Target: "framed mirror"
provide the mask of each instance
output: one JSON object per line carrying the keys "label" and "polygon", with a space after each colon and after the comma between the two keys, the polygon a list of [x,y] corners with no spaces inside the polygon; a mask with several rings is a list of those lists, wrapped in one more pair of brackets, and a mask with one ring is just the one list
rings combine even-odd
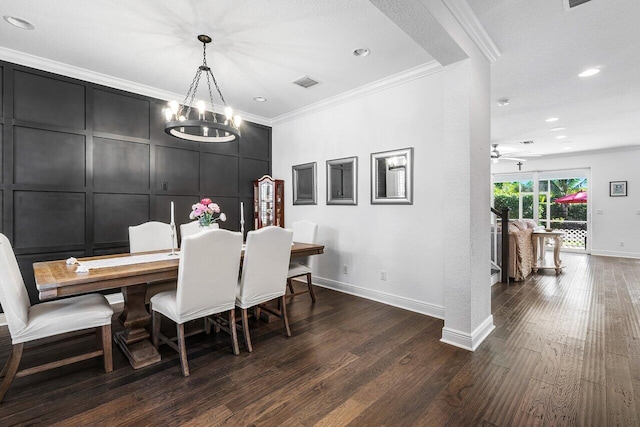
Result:
{"label": "framed mirror", "polygon": [[316,205],[316,162],[292,166],[293,181],[292,179],[293,189],[293,205]]}
{"label": "framed mirror", "polygon": [[371,154],[371,204],[413,204],[413,147]]}
{"label": "framed mirror", "polygon": [[326,162],[327,166],[327,205],[357,205],[357,157],[350,157],[341,159],[329,160]]}

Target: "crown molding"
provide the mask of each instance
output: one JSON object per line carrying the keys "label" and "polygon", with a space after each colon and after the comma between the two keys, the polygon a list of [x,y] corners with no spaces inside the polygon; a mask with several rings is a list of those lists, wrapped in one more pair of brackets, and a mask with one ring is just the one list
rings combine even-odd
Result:
{"label": "crown molding", "polygon": [[[41,57],[10,49],[0,47],[0,59],[9,62],[89,82],[165,101],[184,98],[184,94],[179,94],[112,76]],[[263,125],[272,126],[270,119],[242,111],[236,111],[242,116],[243,120]],[[222,111],[224,107],[214,103],[214,108]]]}
{"label": "crown molding", "polygon": [[445,5],[480,50],[490,63],[494,63],[501,56],[501,52],[487,32],[482,24],[466,0],[442,0]]}
{"label": "crown molding", "polygon": [[291,112],[276,117],[272,119],[272,126],[280,124],[317,112],[364,97],[377,92],[382,91],[440,71],[444,68],[436,61],[429,62],[359,87],[342,93],[307,106],[302,107]]}

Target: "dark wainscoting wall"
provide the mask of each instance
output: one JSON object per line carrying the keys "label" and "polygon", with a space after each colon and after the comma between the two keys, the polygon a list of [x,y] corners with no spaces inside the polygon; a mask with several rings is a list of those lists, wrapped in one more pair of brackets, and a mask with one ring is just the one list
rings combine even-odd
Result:
{"label": "dark wainscoting wall", "polygon": [[32,302],[38,301],[31,263],[38,261],[107,254],[128,251],[128,227],[152,220],[170,222],[170,201],[175,201],[177,225],[188,222],[191,205],[206,195],[221,205],[228,218],[221,228],[239,231],[240,201],[244,201],[247,232],[252,228],[252,181],[271,172],[271,128],[243,121],[241,142],[217,144],[201,144],[176,139],[164,134],[162,110],[167,102],[38,70],[0,61],[0,178],[0,229],[12,242]]}

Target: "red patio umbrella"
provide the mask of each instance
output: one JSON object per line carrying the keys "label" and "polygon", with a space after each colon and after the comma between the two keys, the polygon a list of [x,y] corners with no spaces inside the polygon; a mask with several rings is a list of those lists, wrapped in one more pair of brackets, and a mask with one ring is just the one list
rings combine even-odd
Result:
{"label": "red patio umbrella", "polygon": [[554,203],[562,203],[566,204],[583,203],[587,203],[587,191],[581,191],[576,193],[567,195],[554,200]]}

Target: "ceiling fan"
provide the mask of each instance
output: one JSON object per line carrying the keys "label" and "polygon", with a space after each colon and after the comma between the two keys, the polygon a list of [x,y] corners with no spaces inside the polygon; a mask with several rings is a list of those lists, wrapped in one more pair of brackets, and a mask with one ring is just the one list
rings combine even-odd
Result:
{"label": "ceiling fan", "polygon": [[527,151],[508,151],[501,153],[498,149],[498,144],[492,144],[491,157],[493,163],[497,163],[500,159],[505,160],[509,160],[522,162],[527,161],[527,159],[518,157],[512,157],[514,156],[537,157],[541,155],[531,153]]}

